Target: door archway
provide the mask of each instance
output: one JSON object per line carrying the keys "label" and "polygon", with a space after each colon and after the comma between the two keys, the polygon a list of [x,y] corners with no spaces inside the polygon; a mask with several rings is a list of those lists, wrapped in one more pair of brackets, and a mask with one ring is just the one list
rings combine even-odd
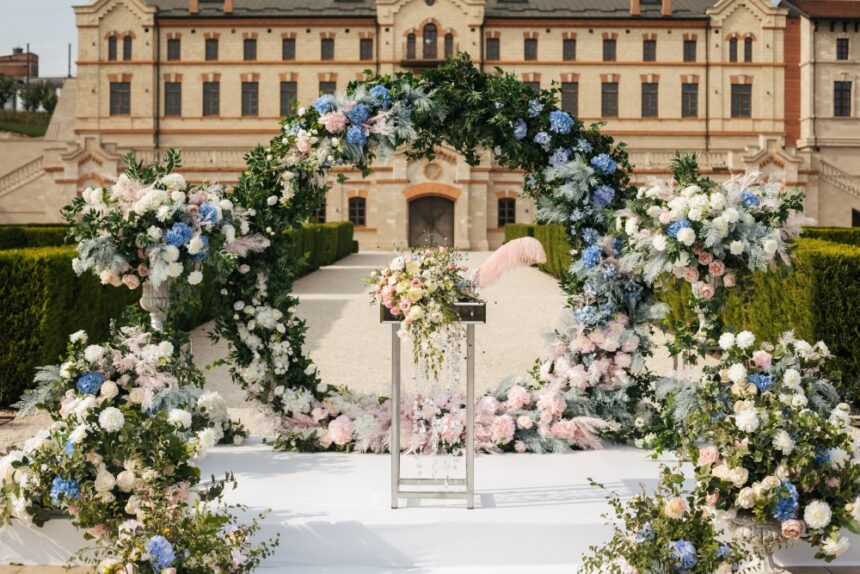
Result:
{"label": "door archway", "polygon": [[454,201],[446,197],[440,196],[426,196],[414,199],[409,204],[409,215],[408,219],[409,241],[409,246],[441,246],[454,247]]}

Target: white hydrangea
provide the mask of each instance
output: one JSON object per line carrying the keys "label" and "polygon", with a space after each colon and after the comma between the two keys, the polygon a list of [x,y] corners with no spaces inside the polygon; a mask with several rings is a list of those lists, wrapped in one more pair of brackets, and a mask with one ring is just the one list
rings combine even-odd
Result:
{"label": "white hydrangea", "polygon": [[755,342],[755,336],[749,331],[741,331],[736,338],[736,342],[737,346],[741,349],[746,349],[751,347]]}
{"label": "white hydrangea", "polygon": [[122,412],[118,409],[114,407],[108,407],[99,414],[99,424],[103,430],[110,433],[117,432],[124,426],[125,418]]}
{"label": "white hydrangea", "polygon": [[745,248],[743,242],[735,240],[730,243],[729,248],[730,253],[734,255],[740,255],[744,252]]}
{"label": "white hydrangea", "polygon": [[783,382],[787,385],[793,387],[798,386],[801,382],[801,374],[797,370],[793,368],[788,368],[785,372],[783,376]]}
{"label": "white hydrangea", "polygon": [[836,447],[827,450],[828,457],[828,465],[834,469],[843,469],[851,459],[850,454],[842,448]]}
{"label": "white hydrangea", "polygon": [[739,363],[735,363],[729,367],[728,372],[728,376],[730,381],[736,384],[743,382],[747,379],[747,369],[744,365]]}
{"label": "white hydrangea", "polygon": [[781,452],[785,455],[789,455],[794,450],[795,442],[787,431],[783,430],[779,430],[773,438],[772,444],[775,449]]}
{"label": "white hydrangea", "polygon": [[725,350],[729,350],[734,346],[735,342],[735,336],[731,333],[723,333],[720,337],[718,342],[721,349]]}
{"label": "white hydrangea", "polygon": [[653,237],[652,241],[652,245],[655,250],[659,252],[665,251],[667,246],[667,241],[665,235],[659,234]]}
{"label": "white hydrangea", "polygon": [[196,285],[202,282],[203,278],[202,272],[195,270],[189,274],[187,280],[190,285]]}
{"label": "white hydrangea", "polygon": [[100,360],[104,356],[105,350],[103,346],[97,345],[91,345],[86,347],[84,351],[84,357],[86,361],[90,363],[94,363]]}
{"label": "white hydrangea", "polygon": [[173,190],[181,190],[186,188],[187,186],[185,178],[181,174],[175,173],[171,173],[162,177],[160,181],[162,185],[168,189]]}
{"label": "white hydrangea", "polygon": [[738,429],[744,432],[751,433],[756,431],[759,427],[760,422],[757,413],[755,409],[747,409],[740,412],[735,415],[735,424]]}
{"label": "white hydrangea", "polygon": [[185,429],[189,428],[192,423],[192,417],[191,413],[183,409],[174,408],[170,410],[168,417],[168,421],[175,426]]}
{"label": "white hydrangea", "polygon": [[228,420],[229,416],[227,404],[224,398],[217,392],[212,391],[201,394],[197,401],[197,408],[204,411],[213,422],[222,422]]}
{"label": "white hydrangea", "polygon": [[696,239],[695,231],[691,228],[684,228],[678,231],[677,238],[679,242],[686,246],[692,246]]}

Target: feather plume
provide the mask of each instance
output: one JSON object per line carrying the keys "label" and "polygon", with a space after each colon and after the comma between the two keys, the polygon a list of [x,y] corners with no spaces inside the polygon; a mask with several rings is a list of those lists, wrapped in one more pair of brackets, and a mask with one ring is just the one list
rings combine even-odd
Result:
{"label": "feather plume", "polygon": [[237,238],[231,243],[227,244],[225,250],[230,253],[239,257],[244,257],[250,252],[259,252],[269,247],[270,241],[260,234],[254,234]]}
{"label": "feather plume", "polygon": [[508,271],[517,267],[546,262],[546,255],[540,242],[532,237],[523,237],[506,243],[496,250],[476,272],[473,279],[481,288],[492,284],[502,275]]}

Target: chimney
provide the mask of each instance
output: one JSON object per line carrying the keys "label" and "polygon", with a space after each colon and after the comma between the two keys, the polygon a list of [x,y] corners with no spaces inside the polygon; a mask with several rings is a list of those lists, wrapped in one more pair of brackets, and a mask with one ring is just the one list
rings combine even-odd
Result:
{"label": "chimney", "polygon": [[233,12],[233,0],[224,0],[224,12],[225,14],[229,14]]}
{"label": "chimney", "polygon": [[189,0],[188,9],[190,14],[197,14],[199,11],[199,6],[198,4],[199,0]]}
{"label": "chimney", "polygon": [[662,5],[661,14],[664,16],[672,16],[672,0],[662,0]]}
{"label": "chimney", "polygon": [[630,0],[630,15],[633,16],[639,16],[640,14],[640,0]]}

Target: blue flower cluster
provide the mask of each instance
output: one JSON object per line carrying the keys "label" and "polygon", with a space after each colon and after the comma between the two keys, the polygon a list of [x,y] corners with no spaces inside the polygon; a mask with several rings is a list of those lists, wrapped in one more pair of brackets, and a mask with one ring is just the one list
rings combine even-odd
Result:
{"label": "blue flower cluster", "polygon": [[334,95],[330,94],[324,94],[318,98],[314,104],[315,109],[317,110],[320,115],[333,111],[336,103],[336,99]]}
{"label": "blue flower cluster", "polygon": [[214,205],[206,203],[200,206],[198,213],[202,224],[214,224],[218,218],[218,209]]}
{"label": "blue flower cluster", "polygon": [[531,118],[535,118],[540,115],[544,108],[543,104],[537,99],[529,100],[528,109],[528,116]]}
{"label": "blue flower cluster", "polygon": [[593,149],[591,143],[584,139],[580,139],[577,143],[577,150],[581,152],[586,154],[590,153]]}
{"label": "blue flower cluster", "polygon": [[365,103],[358,103],[346,114],[352,124],[362,124],[366,122],[370,115],[370,109]]}
{"label": "blue flower cluster", "polygon": [[551,139],[549,135],[545,131],[541,131],[534,136],[533,141],[539,145],[541,145],[545,150],[549,149]]}
{"label": "blue flower cluster", "polygon": [[685,218],[671,223],[668,227],[667,231],[668,235],[672,237],[677,239],[678,233],[683,229],[691,227],[690,221]]}
{"label": "blue flower cluster", "polygon": [[614,306],[610,304],[603,304],[599,306],[587,305],[574,309],[574,317],[578,322],[588,326],[592,326],[609,320],[615,312]]}
{"label": "blue flower cluster", "polygon": [[747,208],[752,207],[759,206],[760,202],[759,198],[753,193],[749,191],[744,191],[741,195],[742,201],[742,205]]}
{"label": "blue flower cluster", "polygon": [[373,87],[369,91],[369,96],[374,104],[383,108],[384,109],[388,109],[391,105],[391,93],[386,87],[378,85]]}
{"label": "blue flower cluster", "polygon": [[760,393],[765,391],[773,385],[773,380],[769,375],[761,373],[756,373],[748,377],[748,380],[753,383],[759,392]]}
{"label": "blue flower cluster", "polygon": [[554,167],[565,164],[569,161],[570,155],[569,150],[563,148],[559,148],[554,151],[549,160],[549,164]]}
{"label": "blue flower cluster", "polygon": [[599,232],[593,228],[586,228],[582,230],[582,235],[583,239],[588,246],[595,243],[599,240],[600,236]]}
{"label": "blue flower cluster", "polygon": [[73,479],[64,479],[58,476],[53,479],[50,495],[52,503],[56,506],[62,501],[75,500],[80,497],[80,488],[78,482]]}
{"label": "blue flower cluster", "polygon": [[80,376],[77,381],[76,386],[79,392],[86,394],[90,394],[94,395],[99,393],[101,387],[105,380],[104,376],[100,373],[91,371]]}
{"label": "blue flower cluster", "polygon": [[777,520],[781,522],[795,518],[799,507],[799,499],[796,487],[791,482],[783,480],[778,493],[777,503],[773,511],[773,517]]}
{"label": "blue flower cluster", "polygon": [[565,112],[557,110],[555,110],[550,113],[550,130],[559,134],[567,134],[570,132],[573,125],[573,121],[570,115]]}
{"label": "blue flower cluster", "polygon": [[592,196],[593,203],[599,208],[604,208],[612,202],[615,196],[615,192],[613,188],[607,185],[602,185],[595,190]]}
{"label": "blue flower cluster", "polygon": [[582,262],[583,266],[587,269],[592,269],[600,263],[602,256],[602,248],[597,245],[591,245],[583,251]]}
{"label": "blue flower cluster", "polygon": [[66,455],[71,457],[74,453],[75,444],[70,438],[66,443],[63,450]]}
{"label": "blue flower cluster", "polygon": [[613,174],[616,170],[617,164],[610,155],[604,153],[596,156],[591,159],[591,165],[598,171],[604,174]]}
{"label": "blue flower cluster", "polygon": [[672,556],[675,561],[676,570],[680,571],[691,570],[698,562],[697,552],[695,546],[687,540],[677,540],[669,543]]}
{"label": "blue flower cluster", "polygon": [[729,557],[733,556],[734,552],[731,546],[725,545],[720,545],[717,550],[717,557],[722,559],[723,558]]}
{"label": "blue flower cluster", "polygon": [[634,539],[638,542],[642,542],[648,540],[652,540],[655,538],[656,534],[653,528],[651,521],[648,521],[639,529],[634,536]]}
{"label": "blue flower cluster", "polygon": [[186,245],[190,241],[192,234],[192,229],[186,224],[182,222],[176,222],[166,234],[166,240],[168,244],[178,247]]}
{"label": "blue flower cluster", "polygon": [[513,133],[515,140],[519,141],[525,138],[527,134],[528,128],[526,122],[522,119],[518,119],[514,125]]}
{"label": "blue flower cluster", "polygon": [[146,550],[149,555],[154,572],[159,572],[164,569],[170,567],[173,563],[176,557],[173,545],[164,537],[160,535],[156,535],[149,539],[146,544]]}
{"label": "blue flower cluster", "polygon": [[347,129],[346,141],[350,144],[362,147],[368,142],[367,136],[363,128],[358,125],[352,125]]}
{"label": "blue flower cluster", "polygon": [[829,451],[820,449],[817,449],[815,458],[816,464],[823,465],[829,462],[831,457]]}

